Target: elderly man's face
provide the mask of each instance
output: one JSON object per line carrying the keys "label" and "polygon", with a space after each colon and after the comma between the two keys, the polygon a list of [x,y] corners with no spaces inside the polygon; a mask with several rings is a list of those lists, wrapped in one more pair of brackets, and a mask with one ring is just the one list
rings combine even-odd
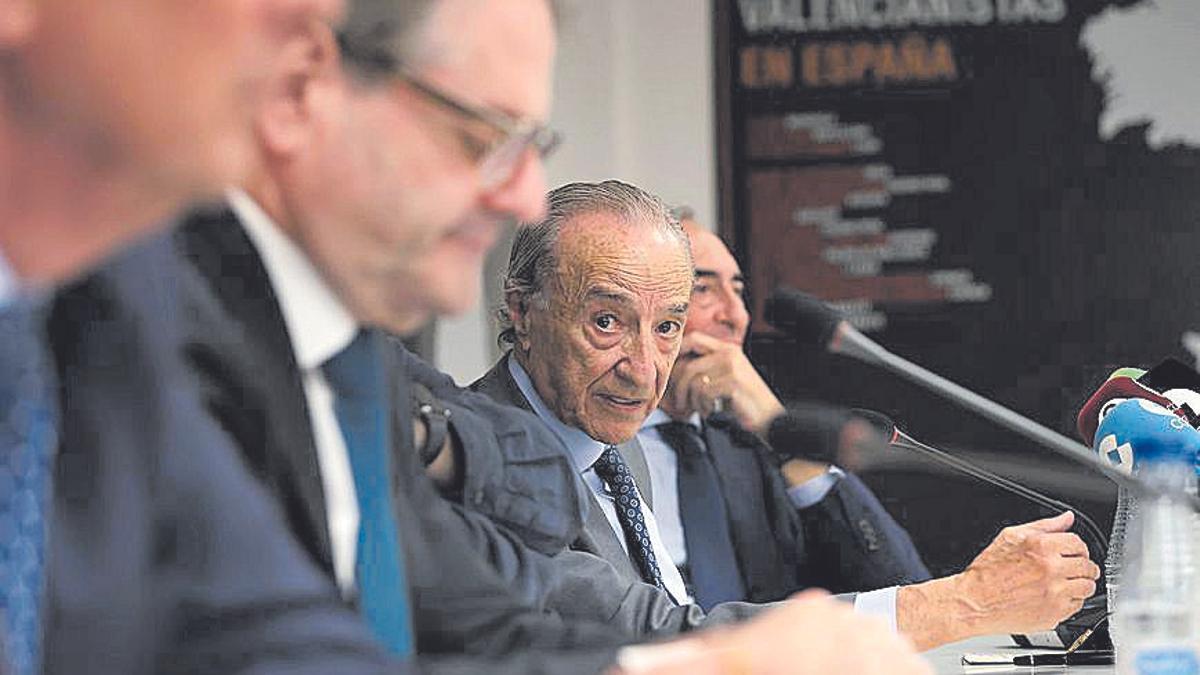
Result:
{"label": "elderly man's face", "polygon": [[[527,148],[510,175],[498,185],[486,185],[471,147],[495,136],[491,130],[453,110],[399,77],[381,84],[348,84],[348,115],[332,124],[320,152],[332,161],[303,191],[312,196],[301,210],[309,220],[301,236],[308,249],[360,321],[404,333],[418,327],[433,314],[456,314],[476,303],[484,256],[508,221],[539,219],[544,211],[545,182],[540,159]],[[499,111],[510,117],[544,119],[548,113],[555,39],[551,15],[546,0],[441,0],[430,20],[428,34],[431,57],[411,74],[421,82],[467,105]]]}
{"label": "elderly man's face", "polygon": [[688,315],[687,332],[698,332],[731,343],[742,345],[747,334],[750,318],[744,302],[744,279],[739,266],[730,251],[718,237],[691,221],[684,221],[684,226],[690,240],[696,271]]}
{"label": "elderly man's face", "polygon": [[279,54],[283,36],[312,20],[334,21],[340,13],[342,0],[107,0],[103,2],[72,0],[45,0],[33,3],[27,33],[11,42],[25,94],[17,104],[20,122],[42,128],[106,171],[110,177],[176,200],[217,193],[224,184],[240,177],[252,154],[251,113],[261,80]]}
{"label": "elderly man's face", "polygon": [[628,226],[607,213],[577,218],[563,228],[558,244],[558,265],[554,280],[544,291],[544,303],[535,297],[526,308],[517,348],[522,350],[522,361],[539,393],[561,421],[604,443],[617,444],[632,438],[660,400],[679,349],[692,280],[692,268],[683,242],[650,226]]}

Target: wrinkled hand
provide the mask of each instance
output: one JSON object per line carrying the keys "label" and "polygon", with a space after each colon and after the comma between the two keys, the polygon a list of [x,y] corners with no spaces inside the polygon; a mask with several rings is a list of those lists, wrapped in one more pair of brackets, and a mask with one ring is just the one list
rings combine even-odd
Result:
{"label": "wrinkled hand", "polygon": [[973,637],[998,633],[1026,633],[1049,629],[1078,610],[1084,601],[1095,592],[1099,569],[1089,558],[1086,546],[1079,537],[1067,531],[1074,521],[1074,513],[1066,512],[1054,517],[1006,528],[959,574],[901,587],[897,594],[897,627],[922,650]]}
{"label": "wrinkled hand", "polygon": [[1095,593],[1099,567],[1090,560],[1087,547],[1078,536],[1067,531],[1074,521],[1074,513],[1066,512],[1054,517],[1006,528],[982,551],[958,577],[959,589],[981,631],[988,633],[1024,633],[1049,629],[1079,610],[1084,601]]}
{"label": "wrinkled hand", "polygon": [[[877,618],[857,615],[849,604],[837,601],[820,591],[805,591],[779,607],[735,628],[702,632],[697,639],[698,645],[690,645],[672,657],[657,662],[646,661],[646,667],[626,669],[630,673],[653,673],[657,675],[715,675],[728,673],[764,675],[780,675],[794,673],[835,673],[853,675],[924,675],[932,673],[931,667],[916,655],[911,642],[895,633]],[[672,648],[671,642],[645,649]]]}
{"label": "wrinkled hand", "polygon": [[756,370],[738,344],[726,342],[694,331],[683,338],[679,359],[674,366],[661,406],[670,416],[681,419],[696,411],[707,416],[719,406],[734,415],[742,426],[757,433],[764,433],[771,420],[783,411],[783,406]]}

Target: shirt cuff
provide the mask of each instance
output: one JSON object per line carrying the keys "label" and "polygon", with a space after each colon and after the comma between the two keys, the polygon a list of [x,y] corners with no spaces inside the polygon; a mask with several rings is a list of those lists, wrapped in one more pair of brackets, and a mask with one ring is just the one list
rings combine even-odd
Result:
{"label": "shirt cuff", "polygon": [[830,466],[828,471],[801,484],[788,488],[787,493],[793,505],[798,509],[806,509],[822,501],[844,473],[841,469],[835,466]]}
{"label": "shirt cuff", "polygon": [[855,599],[855,612],[863,615],[883,618],[893,631],[898,633],[896,613],[896,607],[898,587],[891,587],[873,591],[858,593]]}

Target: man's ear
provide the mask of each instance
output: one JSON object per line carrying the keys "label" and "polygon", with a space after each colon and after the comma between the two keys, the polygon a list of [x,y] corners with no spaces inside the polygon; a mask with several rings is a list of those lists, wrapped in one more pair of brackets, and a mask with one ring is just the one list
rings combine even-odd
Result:
{"label": "man's ear", "polygon": [[269,153],[283,156],[292,155],[307,143],[313,131],[314,120],[320,100],[319,90],[330,84],[340,66],[336,44],[330,27],[319,21],[313,21],[307,27],[288,38],[276,62],[276,68],[270,73],[256,121],[256,129],[264,147]]}
{"label": "man's ear", "polygon": [[28,36],[32,31],[37,19],[36,0],[0,0],[0,51],[15,47],[25,42]]}
{"label": "man's ear", "polygon": [[529,311],[529,300],[525,295],[517,291],[508,291],[505,298],[507,313],[515,334],[515,346],[522,351],[529,351]]}

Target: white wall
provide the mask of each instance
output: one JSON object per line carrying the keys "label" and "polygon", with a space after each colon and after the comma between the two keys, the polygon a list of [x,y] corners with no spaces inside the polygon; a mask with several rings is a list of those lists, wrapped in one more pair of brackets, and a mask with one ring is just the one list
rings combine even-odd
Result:
{"label": "white wall", "polygon": [[[571,181],[619,178],[648,189],[673,204],[686,203],[694,207],[701,222],[714,228],[717,209],[711,0],[579,0],[571,5],[560,35],[552,123],[565,134],[566,140],[547,165],[550,187]],[[482,307],[475,313],[438,324],[435,362],[464,385],[483,373],[495,358],[494,333]],[[502,243],[492,255],[507,260],[507,245]],[[496,285],[492,275],[486,275],[489,290]],[[492,292],[487,306],[499,301]]]}

